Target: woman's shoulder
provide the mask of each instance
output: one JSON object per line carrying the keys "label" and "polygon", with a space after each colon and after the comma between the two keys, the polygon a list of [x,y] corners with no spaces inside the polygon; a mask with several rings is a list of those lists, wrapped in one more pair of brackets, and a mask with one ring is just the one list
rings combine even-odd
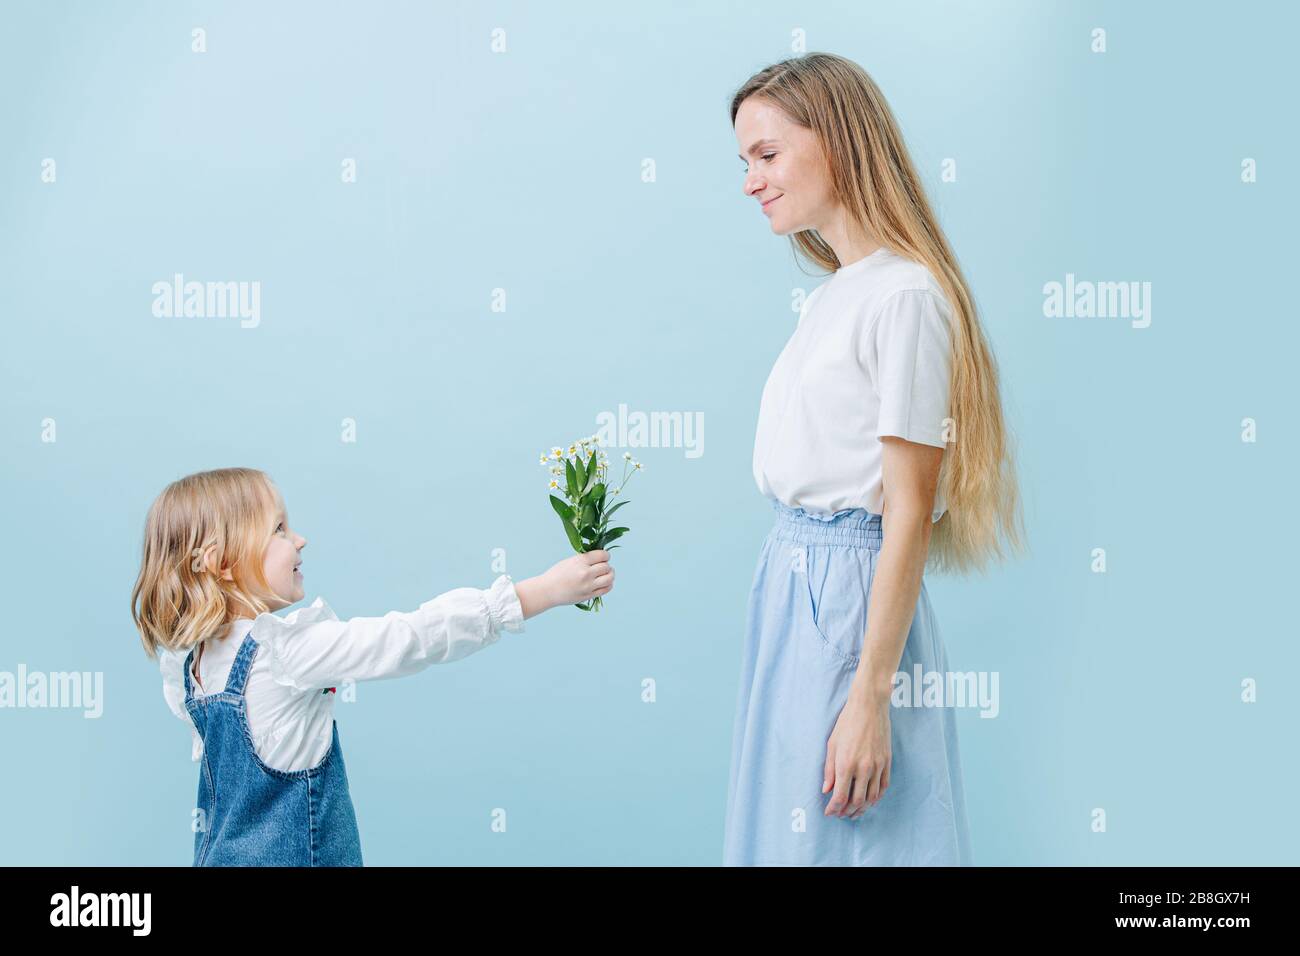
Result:
{"label": "woman's shoulder", "polygon": [[864,296],[863,321],[868,329],[877,330],[886,319],[894,326],[901,322],[910,327],[919,324],[941,330],[948,328],[952,311],[948,297],[930,269],[923,264],[891,253],[881,268],[869,295]]}
{"label": "woman's shoulder", "polygon": [[942,287],[933,273],[924,263],[904,257],[891,251],[883,259],[872,284],[876,299],[882,301],[900,293],[911,292],[933,293],[943,299],[944,295]]}
{"label": "woman's shoulder", "polygon": [[928,267],[921,263],[904,257],[890,250],[882,250],[867,269],[856,269],[850,266],[850,271],[841,277],[832,275],[832,280],[818,287],[808,299],[810,304],[826,288],[833,294],[826,301],[833,301],[837,310],[852,312],[859,322],[871,325],[887,304],[897,306],[909,293],[933,297],[945,312],[948,304],[942,287]]}

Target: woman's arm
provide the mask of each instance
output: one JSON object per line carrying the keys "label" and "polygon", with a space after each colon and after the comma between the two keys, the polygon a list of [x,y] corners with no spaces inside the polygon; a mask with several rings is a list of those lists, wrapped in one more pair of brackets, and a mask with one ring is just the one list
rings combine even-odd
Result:
{"label": "woman's arm", "polygon": [[883,508],[882,541],[868,609],[868,620],[861,661],[854,683],[865,692],[889,694],[901,657],[918,600],[933,525],[932,518],[944,448],[910,442],[892,436],[882,439]]}
{"label": "woman's arm", "polygon": [[886,436],[882,440],[883,508],[882,529],[883,541],[872,583],[862,654],[847,700],[829,741],[824,776],[823,793],[835,788],[825,814],[855,817],[878,801],[888,785],[892,757],[889,709],[894,675],[898,669],[917,604],[932,531],[932,516],[944,448]]}

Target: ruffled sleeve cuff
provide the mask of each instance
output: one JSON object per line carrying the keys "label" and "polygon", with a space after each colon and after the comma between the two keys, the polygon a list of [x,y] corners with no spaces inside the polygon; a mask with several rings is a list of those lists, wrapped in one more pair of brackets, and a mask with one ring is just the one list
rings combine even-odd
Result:
{"label": "ruffled sleeve cuff", "polygon": [[489,618],[493,632],[502,631],[519,632],[524,630],[524,619],[521,605],[511,577],[502,573],[485,592],[489,613]]}
{"label": "ruffled sleeve cuff", "polygon": [[260,613],[254,620],[251,632],[253,637],[267,655],[271,675],[274,681],[297,692],[305,692],[317,688],[300,680],[289,665],[284,643],[305,626],[324,621],[338,621],[339,619],[322,597],[318,596],[310,605],[299,608],[282,617],[269,612]]}

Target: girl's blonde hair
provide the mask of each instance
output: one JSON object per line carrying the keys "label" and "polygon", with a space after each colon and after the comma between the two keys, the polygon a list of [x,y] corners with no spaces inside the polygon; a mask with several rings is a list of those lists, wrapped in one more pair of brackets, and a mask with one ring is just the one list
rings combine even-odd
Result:
{"label": "girl's blonde hair", "polygon": [[[159,647],[185,652],[219,631],[231,619],[230,612],[241,604],[259,614],[270,609],[263,596],[272,592],[263,570],[264,547],[274,529],[280,506],[280,494],[269,477],[258,469],[228,468],[191,474],[168,485],[151,505],[145,525],[141,567],[132,593],[131,612],[148,656],[155,659]],[[221,570],[229,568],[233,580],[222,580]]]}
{"label": "girl's blonde hair", "polygon": [[[828,53],[811,53],[770,65],[747,80],[732,98],[730,110],[733,127],[742,102],[754,95],[782,110],[793,122],[815,133],[821,145],[835,196],[857,226],[895,253],[926,266],[942,287],[952,308],[951,411],[960,440],[948,443],[939,484],[948,509],[932,529],[928,563],[937,570],[982,569],[991,555],[1004,557],[998,534],[1003,533],[1014,552],[1023,548],[1023,528],[1011,440],[1003,420],[996,363],[981,329],[972,296],[955,257],[935,217],[887,101],[868,73],[853,61]],[[841,266],[832,248],[811,228],[792,236],[793,250],[828,271]]]}

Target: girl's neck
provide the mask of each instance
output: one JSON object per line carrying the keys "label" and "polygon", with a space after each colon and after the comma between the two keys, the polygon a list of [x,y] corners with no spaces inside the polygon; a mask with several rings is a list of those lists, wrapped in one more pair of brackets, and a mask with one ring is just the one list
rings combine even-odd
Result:
{"label": "girl's neck", "polygon": [[232,602],[228,604],[224,623],[228,626],[239,620],[250,620],[256,618],[257,613],[241,602]]}

